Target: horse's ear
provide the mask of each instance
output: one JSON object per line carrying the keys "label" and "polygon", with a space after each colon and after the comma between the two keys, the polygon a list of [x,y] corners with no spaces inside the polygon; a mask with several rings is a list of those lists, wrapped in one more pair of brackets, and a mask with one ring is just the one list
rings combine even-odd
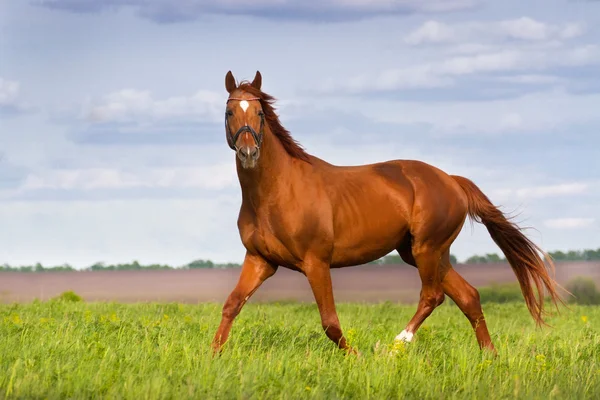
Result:
{"label": "horse's ear", "polygon": [[228,71],[225,78],[225,86],[228,93],[232,93],[237,87],[234,76],[233,75],[231,71]]}
{"label": "horse's ear", "polygon": [[261,88],[262,82],[262,77],[259,71],[257,71],[254,79],[252,83],[251,82],[251,86],[258,90],[262,89]]}

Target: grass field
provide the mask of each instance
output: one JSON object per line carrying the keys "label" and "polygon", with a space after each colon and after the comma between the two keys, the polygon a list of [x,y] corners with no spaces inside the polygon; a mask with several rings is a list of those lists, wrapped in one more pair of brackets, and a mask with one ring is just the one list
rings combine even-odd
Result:
{"label": "grass field", "polygon": [[338,309],[343,328],[351,344],[362,352],[362,357],[345,356],[324,336],[315,304],[248,304],[235,322],[230,339],[220,357],[211,358],[210,342],[220,319],[221,304],[123,304],[51,301],[0,306],[0,398],[34,398],[223,399],[280,398],[284,399],[455,398],[481,399],[530,398],[598,398],[600,394],[600,306],[574,306],[549,320],[553,328],[537,329],[522,303],[484,305],[492,337],[500,355],[495,359],[480,353],[467,320],[453,304],[444,304],[426,321],[411,344],[397,347],[392,355],[389,351],[394,337],[414,313],[415,307],[388,303],[376,304],[339,304]]}

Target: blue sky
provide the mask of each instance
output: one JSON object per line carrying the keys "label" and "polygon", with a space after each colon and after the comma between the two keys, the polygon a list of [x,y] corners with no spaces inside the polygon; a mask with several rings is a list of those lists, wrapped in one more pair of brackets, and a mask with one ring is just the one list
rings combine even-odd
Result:
{"label": "blue sky", "polygon": [[[391,159],[419,159],[474,180],[504,211],[516,213],[534,241],[549,250],[600,247],[600,1],[374,0],[291,1],[287,0],[88,0],[7,0],[0,5],[0,260],[13,264],[70,264],[81,268],[98,261],[183,264],[200,257],[222,262],[241,261],[244,251],[235,226],[241,200],[232,153],[226,144],[222,119],[225,98],[224,75],[231,69],[237,79],[251,79],[257,69],[263,74],[263,89],[276,97],[282,122],[308,151],[333,163],[354,165]],[[498,250],[483,227],[467,223],[451,250],[461,259]]]}

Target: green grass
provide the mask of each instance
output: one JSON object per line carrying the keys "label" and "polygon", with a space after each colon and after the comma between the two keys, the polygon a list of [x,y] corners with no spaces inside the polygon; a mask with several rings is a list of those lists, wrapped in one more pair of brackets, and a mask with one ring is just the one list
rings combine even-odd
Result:
{"label": "green grass", "polygon": [[468,322],[455,305],[446,304],[438,308],[418,332],[413,342],[390,355],[389,350],[394,336],[401,331],[414,312],[416,307],[386,303],[376,305],[338,304],[339,315],[348,340],[362,352],[362,357],[345,356],[329,341],[321,330],[318,312],[314,304],[248,304],[235,322],[230,339],[220,357],[211,358],[210,343],[220,318],[221,305],[140,304],[132,305],[74,302],[64,301],[0,306],[0,398],[39,398],[180,399],[187,398],[210,399],[336,399],[403,398],[426,399],[459,398],[475,399],[550,398],[580,399],[600,397],[600,307],[575,305],[549,320],[553,328],[537,329],[522,303],[485,304],[486,318],[499,355],[495,360],[480,352]]}

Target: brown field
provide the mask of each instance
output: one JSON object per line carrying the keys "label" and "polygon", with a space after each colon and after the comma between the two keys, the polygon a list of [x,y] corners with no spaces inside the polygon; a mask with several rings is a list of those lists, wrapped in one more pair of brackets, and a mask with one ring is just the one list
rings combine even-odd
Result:
{"label": "brown field", "polygon": [[[178,302],[193,303],[211,301],[223,302],[234,286],[240,273],[239,269],[200,269],[194,270],[134,271],[57,272],[33,273],[0,272],[0,302],[28,302],[36,299],[45,300],[71,289],[88,301],[147,302]],[[418,300],[420,282],[416,269],[407,265],[363,266],[332,270],[335,300],[339,302],[361,301],[366,302],[390,301],[395,302],[414,302]],[[312,293],[305,277],[299,273],[282,268],[273,276],[253,295],[252,301],[283,301],[288,300],[313,301]],[[455,267],[473,286],[480,287],[495,283],[517,282],[508,264],[481,264],[459,265]],[[556,264],[556,280],[563,285],[574,276],[588,276],[600,285],[600,262],[564,262]]]}

